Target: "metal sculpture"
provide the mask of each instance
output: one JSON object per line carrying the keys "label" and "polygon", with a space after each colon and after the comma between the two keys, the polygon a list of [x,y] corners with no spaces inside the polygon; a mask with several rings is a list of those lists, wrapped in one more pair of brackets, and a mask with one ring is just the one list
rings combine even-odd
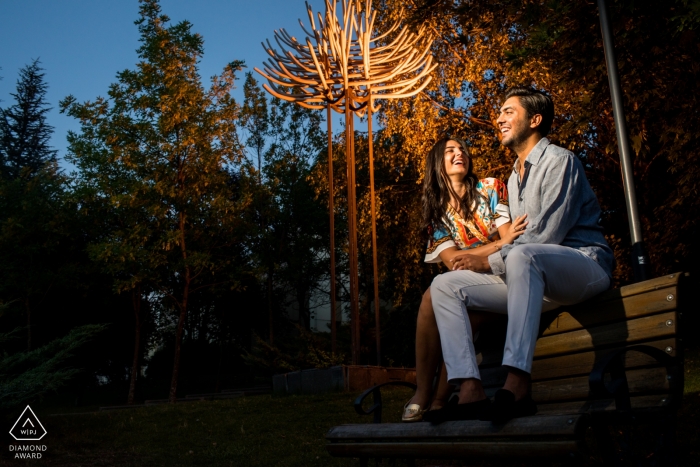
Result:
{"label": "metal sculpture", "polygon": [[374,104],[377,99],[398,99],[411,97],[422,91],[431,81],[430,74],[434,68],[430,51],[432,40],[421,27],[415,34],[396,22],[381,34],[375,33],[376,11],[372,10],[371,0],[325,0],[325,15],[317,14],[318,28],[311,5],[306,4],[311,30],[298,21],[307,36],[303,42],[290,35],[283,29],[275,30],[275,40],[282,52],[277,51],[268,40],[263,46],[270,56],[263,69],[254,69],[269,81],[262,86],[273,96],[312,109],[328,109],[329,206],[331,223],[331,310],[333,351],[335,352],[336,334],[334,228],[331,110],[345,114],[351,311],[352,345],[352,362],[357,365],[359,358],[359,288],[357,248],[354,137],[354,114],[368,119],[370,183],[377,361],[381,365],[380,328],[373,158],[372,114],[380,108]]}

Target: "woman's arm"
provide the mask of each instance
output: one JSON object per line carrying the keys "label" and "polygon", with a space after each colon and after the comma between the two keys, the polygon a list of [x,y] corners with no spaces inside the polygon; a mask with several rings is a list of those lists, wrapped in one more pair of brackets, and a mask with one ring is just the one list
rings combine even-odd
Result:
{"label": "woman's arm", "polygon": [[452,260],[457,257],[465,254],[474,255],[482,257],[486,257],[500,250],[504,245],[513,243],[514,240],[525,232],[525,228],[528,222],[526,221],[527,213],[516,218],[512,223],[508,222],[498,227],[500,239],[490,243],[471,249],[462,250],[455,247],[449,247],[439,253],[440,258],[447,267],[451,269]]}

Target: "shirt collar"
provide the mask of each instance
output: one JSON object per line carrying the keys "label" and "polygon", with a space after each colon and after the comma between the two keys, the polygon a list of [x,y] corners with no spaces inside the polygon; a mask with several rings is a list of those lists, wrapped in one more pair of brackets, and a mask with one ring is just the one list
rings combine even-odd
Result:
{"label": "shirt collar", "polygon": [[[550,143],[549,139],[545,137],[542,137],[539,142],[535,145],[526,158],[526,162],[532,165],[537,165],[543,155],[545,150]],[[519,158],[516,158],[513,169],[516,173],[518,169]]]}

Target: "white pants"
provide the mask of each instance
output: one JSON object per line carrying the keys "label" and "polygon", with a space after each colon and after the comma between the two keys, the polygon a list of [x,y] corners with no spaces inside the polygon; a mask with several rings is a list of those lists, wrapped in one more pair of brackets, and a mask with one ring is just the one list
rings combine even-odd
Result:
{"label": "white pants", "polygon": [[530,373],[541,313],[565,305],[578,303],[594,296],[608,288],[610,279],[602,268],[591,258],[575,249],[558,245],[528,244],[514,247],[506,257],[506,276],[497,276],[469,271],[451,271],[437,276],[433,281],[430,288],[434,311],[440,335],[442,350],[449,380],[472,378],[480,379],[469,318],[468,309],[508,314],[507,333],[502,364]]}

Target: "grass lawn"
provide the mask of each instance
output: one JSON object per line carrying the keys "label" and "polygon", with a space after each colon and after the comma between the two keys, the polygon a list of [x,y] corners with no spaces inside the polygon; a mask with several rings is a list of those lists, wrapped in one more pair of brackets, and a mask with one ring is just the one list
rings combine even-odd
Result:
{"label": "grass lawn", "polygon": [[[356,394],[335,393],[326,395],[280,397],[258,396],[222,401],[196,402],[105,412],[91,412],[51,416],[49,411],[36,413],[48,432],[42,442],[48,447],[42,459],[26,461],[14,460],[7,447],[13,441],[7,432],[15,420],[7,420],[0,465],[93,466],[358,466],[358,460],[332,458],[326,453],[324,435],[329,428],[337,424],[370,422],[369,418],[356,415],[351,405]],[[679,459],[683,466],[700,466],[700,439],[698,427],[700,420],[700,351],[694,350],[686,355],[686,387],[684,404],[679,417],[678,442]],[[385,421],[399,421],[402,406],[411,394],[409,390],[398,389],[383,393]],[[419,461],[418,465],[430,466],[447,465],[487,465],[472,462]],[[385,461],[383,465],[394,465]]]}

